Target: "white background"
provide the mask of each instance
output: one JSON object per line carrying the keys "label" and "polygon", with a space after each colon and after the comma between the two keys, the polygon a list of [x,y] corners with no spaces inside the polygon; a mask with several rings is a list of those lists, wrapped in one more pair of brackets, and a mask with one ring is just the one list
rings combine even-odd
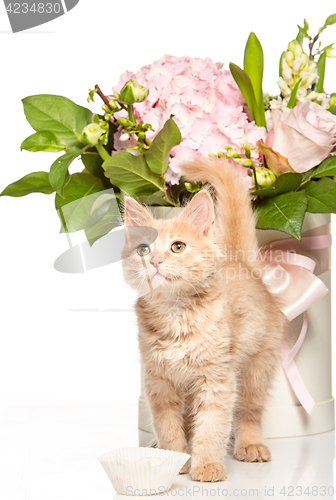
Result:
{"label": "white background", "polygon": [[[165,3],[157,0],[117,2],[109,0],[80,0],[79,4],[67,14],[47,24],[22,33],[12,34],[3,4],[0,5],[1,78],[0,82],[1,108],[0,130],[1,146],[0,192],[10,183],[32,171],[47,170],[56,157],[52,154],[20,152],[20,142],[33,132],[24,115],[21,99],[30,95],[46,93],[63,95],[86,107],[87,90],[97,83],[107,94],[125,69],[135,71],[165,54],[207,57],[224,62],[227,69],[230,61],[242,66],[244,48],[249,32],[255,31],[264,49],[265,63],[264,91],[277,93],[278,63],[280,55],[297,33],[296,23],[302,24],[305,16],[311,27],[310,33],[315,34],[327,16],[336,10],[333,1],[299,3],[291,1],[273,2],[257,0],[242,2],[171,0]],[[59,222],[53,204],[55,195],[32,194],[21,198],[0,197],[1,229],[0,264],[1,290],[0,377],[0,401],[4,404],[31,404],[134,403],[139,394],[139,365],[135,325],[126,312],[74,312],[69,309],[86,309],[128,308],[131,302],[130,292],[122,282],[118,266],[111,266],[83,275],[68,275],[55,272],[53,262],[67,247],[66,236],[58,234]],[[336,91],[336,60],[328,59],[325,88],[328,93]],[[336,40],[336,26],[331,26],[323,34],[323,44],[328,44]],[[98,111],[100,105],[97,97],[91,107],[92,111]],[[80,164],[71,166],[72,173]]]}

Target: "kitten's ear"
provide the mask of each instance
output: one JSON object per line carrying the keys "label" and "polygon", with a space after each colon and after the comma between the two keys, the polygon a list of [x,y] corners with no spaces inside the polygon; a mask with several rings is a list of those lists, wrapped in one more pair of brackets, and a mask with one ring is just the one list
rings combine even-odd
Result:
{"label": "kitten's ear", "polygon": [[186,220],[196,228],[194,229],[201,231],[203,235],[207,236],[213,224],[214,220],[214,208],[212,200],[208,192],[204,190],[196,194],[183,212],[180,217],[181,220]]}
{"label": "kitten's ear", "polygon": [[127,226],[150,226],[153,219],[146,209],[135,200],[133,198],[126,196],[124,199],[124,221]]}

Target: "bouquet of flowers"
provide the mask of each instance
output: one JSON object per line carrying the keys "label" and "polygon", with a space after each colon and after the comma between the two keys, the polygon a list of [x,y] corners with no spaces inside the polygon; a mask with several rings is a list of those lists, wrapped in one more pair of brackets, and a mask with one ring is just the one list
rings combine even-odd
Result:
{"label": "bouquet of flowers", "polygon": [[[328,94],[324,91],[324,77],[327,57],[334,57],[332,44],[322,48],[320,37],[325,28],[336,23],[336,13],[328,17],[316,36],[310,37],[307,20],[280,57],[278,84],[281,92],[276,97],[263,93],[263,50],[256,35],[251,33],[246,43],[243,69],[232,63],[229,71],[208,59],[166,56],[141,69],[135,74],[126,71],[108,96],[97,85],[89,93],[88,101],[100,97],[103,102],[101,114],[96,114],[62,96],[44,94],[26,97],[23,101],[25,116],[35,132],[22,142],[21,150],[63,153],[52,164],[49,172],[33,172],[6,187],[1,194],[15,197],[37,192],[48,194],[55,192],[55,205],[61,217],[63,231],[84,230],[91,244],[121,222],[110,208],[112,202],[121,203],[123,191],[147,205],[177,207],[202,188],[202,184],[194,184],[183,175],[183,162],[206,155],[228,158],[235,163],[251,195],[251,201],[257,212],[257,228],[282,230],[300,240],[304,213],[336,213],[336,93]],[[70,174],[69,166],[78,156],[82,162],[80,171]],[[70,225],[62,216],[63,207],[72,205]]]}

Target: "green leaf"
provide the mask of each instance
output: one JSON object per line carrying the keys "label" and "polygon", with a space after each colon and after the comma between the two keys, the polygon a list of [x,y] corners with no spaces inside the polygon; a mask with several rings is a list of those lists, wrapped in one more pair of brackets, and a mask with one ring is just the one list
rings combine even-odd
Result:
{"label": "green leaf", "polygon": [[276,179],[272,186],[257,190],[252,191],[250,194],[254,196],[261,196],[272,197],[291,191],[295,191],[299,187],[301,183],[303,178],[302,174],[298,173],[293,173],[289,172],[283,174]]}
{"label": "green leaf", "polygon": [[86,173],[76,173],[71,175],[68,183],[64,186],[63,197],[56,193],[55,202],[55,206],[59,213],[62,223],[62,228],[61,232],[72,232],[84,229],[91,214],[91,209],[96,197],[91,198],[89,196],[104,190],[104,186],[100,179]]}
{"label": "green leaf", "polygon": [[252,120],[255,120],[255,111],[256,105],[255,98],[251,81],[248,75],[238,66],[230,62],[230,65],[229,65],[231,73],[243,95],[250,112]]}
{"label": "green leaf", "polygon": [[69,149],[63,144],[61,144],[57,136],[53,132],[47,131],[42,131],[31,135],[23,141],[20,147],[21,150],[27,150],[33,152],[39,151],[50,152],[60,152],[63,150]]}
{"label": "green leaf", "polygon": [[335,176],[336,174],[336,156],[331,156],[323,161],[317,168],[315,168],[310,177],[313,178],[319,178],[327,176]]}
{"label": "green leaf", "polygon": [[336,57],[333,53],[333,52],[335,49],[335,47],[333,47],[334,43],[333,43],[326,46],[321,49],[319,49],[318,53],[325,53],[326,55],[326,57],[333,58],[335,58]]}
{"label": "green leaf", "polygon": [[175,185],[172,186],[171,192],[173,200],[176,202],[177,206],[180,206],[182,201],[185,197],[190,197],[190,196],[187,190],[186,190],[184,182],[188,180],[182,177],[179,184]]}
{"label": "green leaf", "polygon": [[322,28],[319,29],[318,34],[320,34],[327,26],[332,25],[336,23],[336,14],[329,15],[325,22]]}
{"label": "green leaf", "polygon": [[[298,25],[299,29],[298,35],[297,35],[296,39],[301,46],[302,48],[303,42],[304,37],[302,28]],[[280,76],[282,76],[281,74]]]}
{"label": "green leaf", "polygon": [[279,64],[279,77],[282,77],[282,61],[284,57],[286,52],[285,51],[283,52],[282,53],[280,57]]}
{"label": "green leaf", "polygon": [[46,194],[50,194],[54,192],[54,188],[50,184],[47,172],[40,171],[38,172],[33,172],[23,177],[19,180],[7,186],[0,194],[0,196],[8,196],[17,197],[24,196],[31,193],[38,192]]}
{"label": "green leaf", "polygon": [[317,63],[316,69],[317,75],[318,73],[319,78],[318,82],[313,87],[316,92],[321,93],[323,92],[324,79],[325,73],[326,58],[326,54],[324,51],[320,56]]}
{"label": "green leaf", "polygon": [[93,149],[89,151],[88,150],[83,153],[82,152],[81,158],[84,165],[87,171],[93,175],[97,176],[95,177],[99,177],[101,176],[97,175],[101,170],[103,177],[104,175],[104,171],[102,167],[103,161],[103,160],[95,148],[91,148]]}
{"label": "green leaf", "polygon": [[27,97],[22,100],[26,117],[33,129],[38,132],[43,131],[53,132],[63,144],[69,147],[76,145],[78,146],[78,140],[74,134],[73,130],[80,134],[85,126],[92,122],[92,112],[86,108],[79,106],[70,100],[62,96],[43,94]]}
{"label": "green leaf", "polygon": [[291,192],[293,191],[270,198],[266,198],[253,203],[257,213],[257,229],[270,229],[279,230],[291,235],[301,241],[301,231],[303,220],[307,207],[308,202],[307,197],[304,191],[296,192]]}
{"label": "green leaf", "polygon": [[149,196],[159,190],[163,190],[164,184],[163,178],[150,170],[143,155],[136,156],[126,152],[121,152],[116,154],[104,161],[103,166],[106,175],[112,184],[117,186],[121,190],[134,197],[145,196]]}
{"label": "green leaf", "polygon": [[[116,194],[104,191],[94,200],[94,202],[91,206],[90,215],[85,225],[85,235],[90,245],[91,245],[100,238],[107,234],[114,228],[120,225],[121,221],[119,208],[116,199],[122,199],[122,196],[118,193]],[[107,191],[113,191],[111,189]]]}
{"label": "green leaf", "polygon": [[172,118],[167,120],[162,129],[155,137],[149,149],[145,153],[145,158],[149,167],[153,172],[163,176],[168,168],[169,156],[172,148],[180,143],[182,138],[179,129]]}
{"label": "green leaf", "polygon": [[331,178],[324,177],[318,181],[310,181],[302,187],[306,193],[308,197],[308,207],[307,211],[311,213],[336,213],[336,184]]}
{"label": "green leaf", "polygon": [[171,207],[176,205],[174,203],[169,201],[162,197],[164,195],[163,191],[157,191],[157,192],[150,196],[142,196],[137,198],[138,202],[147,206],[166,206]]}
{"label": "green leaf", "polygon": [[185,182],[184,185],[186,189],[189,193],[194,193],[199,192],[202,186],[202,182],[193,183],[187,182]]}
{"label": "green leaf", "polygon": [[104,169],[102,168],[103,160],[95,148],[91,148],[85,151],[81,156],[82,161],[85,167],[85,171],[90,174],[101,179],[106,188],[108,189],[112,187],[110,181],[105,175]]}
{"label": "green leaf", "polygon": [[69,175],[68,168],[71,162],[83,152],[88,146],[81,149],[75,146],[73,146],[62,156],[57,159],[51,166],[49,175],[49,179],[50,183],[59,195],[63,197],[63,189],[66,184],[69,180]]}
{"label": "green leaf", "polygon": [[[112,153],[114,145],[114,135],[118,128],[117,125],[111,122],[109,122],[108,141],[108,142],[105,146],[106,151],[111,155],[112,155]],[[103,118],[104,117],[100,118],[103,119]]]}
{"label": "green leaf", "polygon": [[264,106],[262,86],[263,72],[263,51],[260,42],[255,33],[251,32],[247,41],[244,54],[244,70],[251,82],[254,94],[256,106],[254,109],[255,119],[256,124],[260,126],[266,127],[265,113]]}
{"label": "green leaf", "polygon": [[336,105],[332,105],[334,106],[330,106],[328,109],[328,111],[335,115],[336,115]]}
{"label": "green leaf", "polygon": [[293,89],[291,93],[290,98],[287,105],[288,108],[294,108],[296,103],[296,98],[297,92],[299,88],[302,78],[300,78]]}
{"label": "green leaf", "polygon": [[298,24],[299,31],[297,36],[296,39],[301,46],[302,48],[304,38],[309,38],[307,39],[311,40],[311,38],[308,32],[309,27],[307,22],[305,18],[304,20],[304,26],[302,29]]}
{"label": "green leaf", "polygon": [[303,179],[304,184],[306,181],[310,180],[312,176],[317,168],[318,167],[313,167],[313,168],[307,171],[302,173]]}

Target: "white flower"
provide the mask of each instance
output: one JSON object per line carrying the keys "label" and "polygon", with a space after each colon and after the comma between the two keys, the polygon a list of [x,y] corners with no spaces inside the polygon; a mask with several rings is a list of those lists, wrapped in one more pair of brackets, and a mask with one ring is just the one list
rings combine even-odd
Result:
{"label": "white flower", "polygon": [[292,72],[295,76],[296,75],[299,73],[301,65],[302,64],[301,57],[296,57],[294,60],[292,67]]}
{"label": "white flower", "polygon": [[288,86],[289,86],[293,85],[294,79],[293,81],[292,72],[291,68],[288,67],[288,68],[283,69],[282,74],[283,79],[284,79]]}
{"label": "white flower", "polygon": [[[310,100],[316,100],[318,97],[316,93],[312,95],[309,91],[312,85],[318,81],[318,75],[316,71],[316,63],[309,58],[308,54],[305,53],[297,40],[292,40],[288,46],[288,50],[284,53],[284,57],[282,59],[282,77],[278,81],[282,96],[287,101],[296,85],[300,81],[296,97],[299,101]],[[274,103],[273,109],[277,106]],[[310,94],[308,98],[308,93]]]}
{"label": "white flower", "polygon": [[301,46],[298,42],[295,46],[293,51],[295,56],[301,57],[300,56],[302,55],[303,51]]}
{"label": "white flower", "polygon": [[287,84],[281,76],[278,81],[278,84],[280,88],[281,92],[284,97],[289,97],[291,93],[291,91]]}
{"label": "white flower", "polygon": [[292,51],[286,51],[284,57],[285,62],[291,67],[293,63],[295,57]]}
{"label": "white flower", "polygon": [[[272,99],[270,102],[270,109],[278,109],[283,110],[284,107],[287,107],[287,101],[286,99],[282,99],[279,95],[276,99]],[[267,124],[267,130],[269,131],[270,129],[268,123]],[[266,115],[266,119],[267,121],[267,117]],[[269,116],[270,118],[270,115]]]}
{"label": "white flower", "polygon": [[119,138],[120,141],[124,142],[128,140],[129,138],[129,134],[127,133],[123,133]]}

